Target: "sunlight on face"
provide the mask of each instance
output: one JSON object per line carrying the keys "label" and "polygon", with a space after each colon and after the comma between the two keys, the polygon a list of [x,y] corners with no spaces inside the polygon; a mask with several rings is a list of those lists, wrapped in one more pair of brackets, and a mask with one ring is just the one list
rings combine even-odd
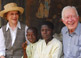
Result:
{"label": "sunlight on face", "polygon": [[17,24],[19,17],[18,11],[10,11],[8,12],[6,17],[10,24]]}
{"label": "sunlight on face", "polygon": [[32,43],[36,42],[36,38],[37,40],[35,33],[34,34],[33,30],[29,29],[27,32],[27,39]]}
{"label": "sunlight on face", "polygon": [[71,29],[73,32],[76,28],[78,24],[79,18],[76,13],[75,9],[72,8],[68,8],[68,9],[64,11],[64,14],[63,19],[62,19],[64,24],[66,25],[69,30],[70,31]]}

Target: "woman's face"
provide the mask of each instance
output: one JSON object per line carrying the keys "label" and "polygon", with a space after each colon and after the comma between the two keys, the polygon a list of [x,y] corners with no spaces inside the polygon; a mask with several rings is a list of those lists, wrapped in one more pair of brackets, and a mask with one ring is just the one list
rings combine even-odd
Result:
{"label": "woman's face", "polygon": [[18,11],[9,11],[6,16],[6,18],[10,24],[17,24],[19,18],[19,14]]}
{"label": "woman's face", "polygon": [[35,43],[37,39],[37,37],[33,31],[34,30],[29,29],[27,32],[27,38],[31,43]]}

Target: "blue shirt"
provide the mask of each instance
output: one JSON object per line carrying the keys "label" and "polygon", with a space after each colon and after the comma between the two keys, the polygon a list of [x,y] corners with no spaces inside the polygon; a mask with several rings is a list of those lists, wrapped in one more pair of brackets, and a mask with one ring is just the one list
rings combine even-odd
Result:
{"label": "blue shirt", "polygon": [[71,34],[69,34],[68,29],[66,26],[62,28],[63,42],[63,48],[64,54],[64,58],[81,58],[81,24],[79,22],[78,25],[75,31]]}

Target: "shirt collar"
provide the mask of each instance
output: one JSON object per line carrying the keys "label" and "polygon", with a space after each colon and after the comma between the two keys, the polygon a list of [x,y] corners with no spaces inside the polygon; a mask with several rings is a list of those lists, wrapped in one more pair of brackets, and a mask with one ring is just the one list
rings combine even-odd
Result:
{"label": "shirt collar", "polygon": [[[79,22],[77,27],[73,33],[79,35],[79,30],[80,24]],[[68,28],[66,27],[65,33],[68,33]]]}
{"label": "shirt collar", "polygon": [[[19,21],[18,20],[17,27],[17,28],[21,29],[21,26]],[[9,23],[9,21],[6,26],[6,31],[10,28]]]}
{"label": "shirt collar", "polygon": [[47,46],[48,45],[50,45],[50,44],[55,41],[53,41],[54,39],[54,38],[47,43],[49,44],[46,44],[45,40],[43,38],[43,40]]}

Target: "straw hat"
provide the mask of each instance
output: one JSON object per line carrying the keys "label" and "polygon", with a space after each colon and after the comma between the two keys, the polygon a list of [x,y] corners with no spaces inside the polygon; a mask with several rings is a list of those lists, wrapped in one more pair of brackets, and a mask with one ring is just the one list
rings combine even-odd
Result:
{"label": "straw hat", "polygon": [[22,15],[24,11],[25,10],[21,7],[18,7],[16,3],[9,3],[4,6],[4,11],[3,9],[0,13],[0,16],[3,17],[5,13],[9,12],[10,11],[15,11],[13,10],[19,11]]}

